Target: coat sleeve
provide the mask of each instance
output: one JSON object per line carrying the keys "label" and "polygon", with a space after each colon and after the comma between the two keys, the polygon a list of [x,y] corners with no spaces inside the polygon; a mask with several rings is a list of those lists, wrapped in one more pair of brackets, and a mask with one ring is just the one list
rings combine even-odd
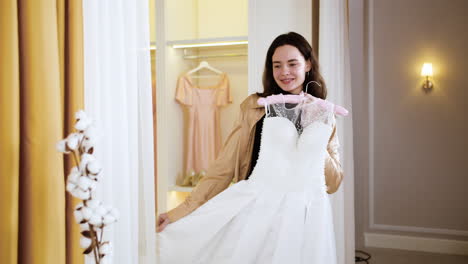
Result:
{"label": "coat sleeve", "polygon": [[338,150],[340,145],[339,142],[336,125],[336,121],[334,118],[333,125],[333,130],[328,143],[327,148],[327,152],[328,154],[326,158],[325,169],[325,174],[327,189],[327,193],[331,194],[337,191],[342,181],[343,177],[343,172],[339,156],[339,152]]}
{"label": "coat sleeve", "polygon": [[208,168],[206,174],[183,203],[168,212],[167,213],[171,222],[174,222],[190,213],[199,207],[207,201],[227,188],[232,181],[238,165],[239,153],[239,148],[242,148],[241,143],[242,130],[244,115],[243,111],[241,110],[238,118],[234,125],[233,129],[228,136],[217,158]]}

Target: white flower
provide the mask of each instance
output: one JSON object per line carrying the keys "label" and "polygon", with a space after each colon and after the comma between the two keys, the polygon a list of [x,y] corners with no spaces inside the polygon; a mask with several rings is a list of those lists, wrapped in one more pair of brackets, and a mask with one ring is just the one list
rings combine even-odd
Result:
{"label": "white flower", "polygon": [[87,167],[88,163],[95,160],[95,157],[93,155],[85,153],[81,157],[81,161],[79,167],[81,171],[85,171],[86,167]]}
{"label": "white flower", "polygon": [[77,121],[75,125],[75,129],[82,131],[86,130],[92,123],[92,119],[88,117],[84,111],[80,110],[75,115],[75,117]]}
{"label": "white flower", "polygon": [[82,210],[75,210],[74,212],[74,216],[77,223],[81,223],[81,222],[83,219],[83,215],[81,211]]}
{"label": "white flower", "polygon": [[92,240],[91,242],[91,239],[85,237],[81,237],[80,240],[80,244],[81,248],[85,248],[84,249],[88,248],[91,244]]}
{"label": "white flower", "polygon": [[83,119],[87,119],[88,117],[86,113],[82,110],[80,110],[75,113],[75,118],[76,120]]}
{"label": "white flower", "polygon": [[93,179],[92,181],[91,179],[91,183],[89,188],[92,190],[95,190],[97,186],[97,181]]}
{"label": "white flower", "polygon": [[111,257],[109,255],[105,255],[100,261],[101,264],[109,264],[113,263],[111,261]]}
{"label": "white flower", "polygon": [[79,187],[79,181],[81,173],[79,171],[77,167],[73,167],[71,170],[70,174],[68,175],[67,180],[66,190],[71,193],[74,197],[80,198],[80,193],[77,188]]}
{"label": "white flower", "polygon": [[86,200],[89,199],[91,194],[89,190],[87,190],[75,189],[77,190],[76,193],[77,194],[76,197],[82,200]]}
{"label": "white flower", "polygon": [[76,189],[76,187],[77,187],[75,183],[71,182],[67,182],[66,189],[68,192],[73,193],[74,189]]}
{"label": "white flower", "polygon": [[106,255],[107,255],[111,254],[112,250],[112,244],[111,246],[110,242],[103,242],[105,243],[101,243],[100,248],[100,253]]}
{"label": "white flower", "polygon": [[100,206],[96,208],[95,207],[94,211],[97,215],[101,216],[105,216],[108,212],[103,206]]}
{"label": "white flower", "polygon": [[85,138],[82,143],[83,151],[83,152],[88,153],[88,152],[92,147],[93,149],[96,143],[94,140],[89,140]]}
{"label": "white flower", "polygon": [[100,201],[96,199],[94,199],[86,201],[86,207],[88,207],[90,209],[94,209],[101,205],[101,201]]}
{"label": "white flower", "polygon": [[88,171],[92,174],[98,174],[100,172],[101,168],[101,166],[97,160],[93,160],[89,162],[87,166]]}
{"label": "white flower", "polygon": [[98,226],[102,225],[102,217],[96,214],[93,214],[90,219],[89,222],[90,224],[94,226]]}
{"label": "white flower", "polygon": [[92,119],[88,119],[88,118],[86,119],[80,119],[75,125],[75,129],[77,129],[79,131],[83,131],[89,127],[92,123]]}
{"label": "white flower", "polygon": [[75,185],[78,181],[81,175],[81,174],[77,167],[76,166],[71,169],[70,173],[67,178],[69,182],[75,183]]}
{"label": "white flower", "polygon": [[108,225],[113,223],[116,222],[116,218],[113,216],[109,214],[108,214],[106,215],[105,215],[103,219],[103,223],[104,225]]}
{"label": "white flower", "polygon": [[86,190],[90,189],[91,183],[92,185],[92,180],[85,176],[81,176],[78,181],[78,185],[82,190]]}
{"label": "white flower", "polygon": [[93,126],[89,126],[84,132],[85,138],[90,141],[95,142],[96,142],[98,136],[97,129]]}
{"label": "white flower", "polygon": [[57,152],[58,151],[62,153],[69,153],[69,151],[67,151],[66,146],[66,140],[64,139],[62,140],[60,140],[56,145]]}
{"label": "white flower", "polygon": [[69,149],[74,150],[76,150],[81,139],[82,139],[83,135],[78,133],[72,133],[67,137],[66,142],[66,143]]}
{"label": "white flower", "polygon": [[83,219],[88,220],[90,220],[91,216],[92,218],[93,212],[90,208],[84,207],[80,210],[82,211]]}
{"label": "white flower", "polygon": [[72,196],[80,199],[80,190],[79,188],[75,188],[70,191],[70,192]]}

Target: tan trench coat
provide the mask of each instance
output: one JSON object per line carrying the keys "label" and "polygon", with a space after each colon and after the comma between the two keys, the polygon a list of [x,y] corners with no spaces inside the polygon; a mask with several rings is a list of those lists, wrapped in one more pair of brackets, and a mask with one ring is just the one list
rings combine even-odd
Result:
{"label": "tan trench coat", "polygon": [[[256,123],[264,116],[265,112],[264,107],[257,104],[258,95],[254,94],[246,98],[240,107],[240,112],[239,117],[226,140],[218,157],[210,166],[207,171],[206,175],[197,185],[185,201],[175,208],[167,212],[170,221],[174,222],[190,213],[210,199],[224,190],[229,186],[231,182],[236,182],[246,179],[250,166],[254,140]],[[329,155],[326,160],[325,169],[326,184],[328,188],[327,192],[331,194],[337,190],[343,178],[343,173],[339,158],[338,149],[339,143],[336,131],[336,125],[334,125],[333,131],[328,144],[327,148]]]}

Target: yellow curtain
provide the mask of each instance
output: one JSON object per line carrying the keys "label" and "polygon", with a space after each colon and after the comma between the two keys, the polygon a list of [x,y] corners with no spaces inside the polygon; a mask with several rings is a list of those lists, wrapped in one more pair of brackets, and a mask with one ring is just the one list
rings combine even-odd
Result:
{"label": "yellow curtain", "polygon": [[70,161],[64,162],[63,155],[55,151],[55,143],[71,131],[73,120],[73,113],[83,106],[83,63],[82,18],[81,0],[0,0],[0,125],[0,229],[1,233],[0,254],[2,263],[43,264],[84,263],[78,244],[79,233],[72,217],[73,202],[65,193],[65,177],[70,167]]}

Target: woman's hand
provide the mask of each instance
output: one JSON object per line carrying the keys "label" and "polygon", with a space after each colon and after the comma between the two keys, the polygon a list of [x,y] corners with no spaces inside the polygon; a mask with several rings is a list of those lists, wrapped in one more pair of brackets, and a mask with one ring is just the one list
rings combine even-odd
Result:
{"label": "woman's hand", "polygon": [[166,227],[167,225],[171,223],[169,218],[167,214],[168,213],[163,213],[159,215],[157,221],[157,227],[156,231],[159,232],[163,231]]}

